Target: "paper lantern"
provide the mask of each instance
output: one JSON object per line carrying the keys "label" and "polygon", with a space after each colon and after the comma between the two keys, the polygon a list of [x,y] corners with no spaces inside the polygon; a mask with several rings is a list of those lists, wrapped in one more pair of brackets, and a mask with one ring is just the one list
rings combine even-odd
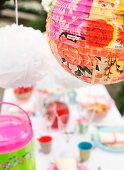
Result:
{"label": "paper lantern", "polygon": [[13,24],[13,25],[2,27],[0,29],[0,87],[8,88],[16,87],[29,86],[34,84],[38,81],[42,79],[48,73],[47,69],[49,66],[48,62],[45,61],[46,55],[44,49],[44,37],[42,33],[38,30],[34,30],[33,28],[28,27],[20,26]]}
{"label": "paper lantern", "polygon": [[48,38],[51,49],[54,55],[58,61],[64,69],[78,78],[89,83],[95,83],[110,84],[119,82],[124,80],[124,19],[124,0],[117,1],[119,0],[57,0],[52,11],[49,15],[47,25]]}

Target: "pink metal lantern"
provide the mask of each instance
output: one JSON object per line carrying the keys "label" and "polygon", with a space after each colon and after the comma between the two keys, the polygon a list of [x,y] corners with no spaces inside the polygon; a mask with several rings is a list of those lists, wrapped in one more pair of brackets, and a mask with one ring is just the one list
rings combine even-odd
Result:
{"label": "pink metal lantern", "polygon": [[78,78],[89,83],[97,83],[110,84],[119,82],[124,80],[124,0],[57,0],[52,11],[49,15],[47,25],[48,38],[51,49],[54,55],[63,68]]}

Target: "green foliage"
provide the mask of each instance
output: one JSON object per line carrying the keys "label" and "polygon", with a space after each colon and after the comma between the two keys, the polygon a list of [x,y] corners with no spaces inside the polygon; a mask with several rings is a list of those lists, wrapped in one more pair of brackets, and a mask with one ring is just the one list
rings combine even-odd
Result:
{"label": "green foliage", "polygon": [[32,27],[35,29],[38,29],[42,31],[40,32],[45,32],[46,30],[46,26],[45,28],[46,22],[46,20],[47,14],[42,15],[44,16],[38,17],[37,16],[37,20],[33,21],[28,21],[24,23],[25,26]]}
{"label": "green foliage", "polygon": [[5,0],[0,0],[0,7],[7,1]]}
{"label": "green foliage", "polygon": [[116,96],[115,98],[116,104],[121,114],[124,115],[124,82],[120,83],[116,85],[119,86],[119,91]]}
{"label": "green foliage", "polygon": [[[43,14],[44,12],[42,7],[40,3],[36,1],[30,1],[32,2],[26,1],[19,1],[18,3],[18,7],[19,11],[28,13],[38,15],[38,16]],[[11,2],[7,2],[1,7],[4,9],[10,9],[14,10],[15,9],[15,5],[14,5],[13,1],[9,1]]]}
{"label": "green foliage", "polygon": [[[26,26],[33,27],[34,29],[38,29],[42,31],[43,33],[46,29],[45,27],[46,23],[47,13],[44,11],[40,0],[18,0],[18,8],[19,12],[23,12],[26,16],[26,14],[30,14],[28,16],[33,14],[33,16],[36,16],[36,19],[28,19],[30,20],[26,19],[22,19],[20,16],[19,19],[19,24],[22,24]],[[9,1],[5,3],[2,7],[2,9],[9,9],[13,11],[15,10],[15,8],[14,1]],[[14,22],[15,20],[15,18],[11,17],[11,18],[8,19],[12,21]]]}

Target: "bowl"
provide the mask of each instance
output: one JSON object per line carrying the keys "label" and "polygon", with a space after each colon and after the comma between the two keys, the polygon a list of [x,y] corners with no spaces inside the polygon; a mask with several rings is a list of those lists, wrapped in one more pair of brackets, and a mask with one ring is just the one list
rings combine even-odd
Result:
{"label": "bowl", "polygon": [[95,115],[93,119],[95,121],[100,120],[104,118],[108,115],[112,105],[113,101],[111,98],[108,98],[104,96],[94,96],[94,99],[92,100],[88,100],[90,101],[84,104],[84,108],[85,108],[89,118],[90,117],[94,114],[95,111]]}
{"label": "bowl", "polygon": [[30,87],[19,87],[14,89],[14,93],[17,99],[20,100],[28,100],[31,96],[33,91],[33,87],[32,86]]}

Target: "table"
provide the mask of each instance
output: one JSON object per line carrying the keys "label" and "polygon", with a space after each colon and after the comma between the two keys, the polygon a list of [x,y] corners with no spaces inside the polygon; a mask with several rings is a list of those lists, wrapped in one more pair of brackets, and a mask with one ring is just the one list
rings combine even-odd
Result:
{"label": "table", "polygon": [[[93,151],[89,161],[85,163],[91,170],[98,170],[98,166],[101,166],[102,170],[124,170],[124,153],[113,153],[107,152],[96,147]],[[54,141],[52,150],[51,154],[47,155],[45,155],[39,152],[40,147],[38,142],[35,138],[34,147],[35,145],[35,154],[37,170],[47,170],[48,167],[51,162],[59,157],[63,151],[65,146],[62,134],[60,132],[56,131],[52,131],[51,134],[53,137]],[[94,125],[119,126],[123,126],[124,124],[123,120],[116,106],[114,105],[113,105],[111,110],[107,117],[100,122],[95,123]],[[81,100],[85,98],[85,94],[86,95],[90,93],[100,95],[110,96],[109,95],[104,85],[92,85],[94,86],[84,87],[77,89],[78,95],[77,100]],[[46,134],[46,133],[43,128],[42,115],[42,114],[37,113],[36,117],[31,116],[31,120],[33,125],[34,133],[35,137],[37,136],[37,131],[38,133],[40,128],[41,129],[40,133],[42,134]],[[86,136],[75,134],[72,138],[72,140],[70,140],[69,147],[73,153],[73,156],[78,159],[79,158],[77,145],[80,141],[85,140]],[[4,101],[12,102],[17,103],[19,104],[13,94],[12,89],[6,89],[4,95]],[[70,105],[70,109],[72,117],[76,117],[77,113],[77,109],[74,105]],[[32,102],[36,102],[35,98],[33,95],[29,102],[34,101]],[[94,131],[95,130],[91,125],[91,129]],[[49,133],[51,132],[46,132]]]}

